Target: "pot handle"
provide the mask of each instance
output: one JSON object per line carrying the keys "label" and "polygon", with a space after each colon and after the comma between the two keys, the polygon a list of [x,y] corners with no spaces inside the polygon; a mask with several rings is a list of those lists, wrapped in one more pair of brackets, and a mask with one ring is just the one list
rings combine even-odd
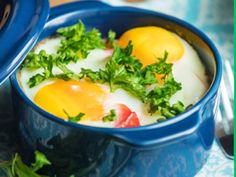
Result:
{"label": "pot handle", "polygon": [[85,10],[89,8],[89,9],[94,8],[96,8],[100,10],[103,8],[109,8],[113,7],[109,5],[100,1],[96,0],[85,0],[87,1],[83,1],[68,3],[66,3],[62,5],[54,7],[51,10],[49,20],[50,20],[62,14],[75,11],[81,10]]}
{"label": "pot handle", "polygon": [[[129,131],[120,129],[113,133],[113,137],[119,141],[120,141],[131,146],[142,148],[152,147],[153,146],[162,144],[167,142],[181,139],[194,132],[198,129],[199,126],[202,118],[200,111],[197,111],[193,113],[189,112],[185,112],[185,113],[178,116],[167,121],[160,122],[160,123],[147,126],[144,126],[140,128],[132,128],[128,130]],[[185,114],[189,114],[189,116],[187,115]]]}

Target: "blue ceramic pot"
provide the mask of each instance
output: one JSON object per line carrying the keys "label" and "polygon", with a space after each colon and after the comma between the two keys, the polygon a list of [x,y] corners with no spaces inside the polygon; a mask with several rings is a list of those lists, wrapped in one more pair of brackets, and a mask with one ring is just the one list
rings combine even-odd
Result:
{"label": "blue ceramic pot", "polygon": [[152,25],[160,26],[176,33],[190,43],[198,53],[204,64],[211,84],[210,88],[203,98],[196,104],[184,113],[163,122],[136,128],[117,129],[113,128],[101,128],[93,127],[67,122],[44,111],[38,107],[28,99],[22,90],[17,79],[17,71],[12,75],[11,80],[13,91],[13,100],[16,114],[19,119],[19,127],[22,144],[22,152],[25,158],[36,149],[41,151],[47,155],[53,165],[47,171],[58,176],[66,177],[72,174],[76,176],[97,177],[110,177],[114,176],[121,177],[190,177],[195,175],[199,171],[206,161],[214,139],[214,119],[217,106],[216,102],[221,76],[221,59],[216,49],[213,44],[206,35],[191,25],[174,17],[155,12],[127,7],[112,7],[99,2],[89,1],[82,1],[57,7],[51,10],[51,15],[39,40],[43,39],[54,34],[56,29],[76,23],[80,19],[84,22],[87,28],[97,27],[105,36],[109,29],[113,29],[119,36],[125,31],[131,28],[139,26]]}
{"label": "blue ceramic pot", "polygon": [[32,1],[20,0],[1,0],[0,3],[0,54],[0,85],[13,73],[22,62],[27,54],[32,48],[37,40],[48,18],[49,14],[49,4],[48,0],[36,0]]}

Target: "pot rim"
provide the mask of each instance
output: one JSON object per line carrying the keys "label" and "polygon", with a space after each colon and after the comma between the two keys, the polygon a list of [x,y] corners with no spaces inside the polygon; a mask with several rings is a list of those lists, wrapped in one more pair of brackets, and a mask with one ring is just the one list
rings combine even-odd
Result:
{"label": "pot rim", "polygon": [[[187,22],[184,21],[173,16],[168,15],[158,12],[130,7],[114,7],[107,5],[105,5],[107,11],[111,12],[114,11],[121,11],[138,12],[143,13],[149,15],[154,15],[164,20],[167,20],[177,24],[191,31],[201,38],[209,47],[213,54],[214,55],[215,69],[214,77],[211,84],[209,88],[203,97],[195,104],[191,108],[184,112],[170,119],[160,122],[133,128],[115,128],[97,127],[93,126],[85,125],[64,120],[46,111],[39,107],[32,101],[28,98],[21,88],[21,87],[17,80],[17,69],[10,78],[11,84],[14,89],[21,97],[27,105],[31,107],[37,112],[46,118],[63,125],[95,132],[103,133],[116,134],[128,132],[136,132],[156,129],[168,126],[178,122],[189,117],[197,111],[201,109],[204,104],[206,103],[217,93],[222,75],[222,64],[220,55],[217,49],[211,40],[207,36],[207,35],[202,32],[197,28]],[[50,20],[46,23],[45,28],[53,19],[58,17],[58,11],[68,7],[73,6],[83,2],[76,2],[54,7],[51,12]]]}

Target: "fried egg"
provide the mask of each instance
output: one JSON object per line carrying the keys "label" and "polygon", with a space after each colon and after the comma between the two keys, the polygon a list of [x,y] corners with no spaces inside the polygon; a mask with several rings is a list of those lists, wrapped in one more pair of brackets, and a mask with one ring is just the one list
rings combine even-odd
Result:
{"label": "fried egg", "polygon": [[[101,118],[110,113],[109,111],[115,108],[121,114],[132,113],[132,116],[138,118],[141,125],[145,125],[155,123],[159,115],[154,114],[152,115],[148,113],[146,105],[138,99],[125,90],[119,89],[111,93],[109,85],[93,83],[87,80],[75,81],[76,80],[65,81],[57,79],[51,80],[47,80],[36,86],[30,89],[27,83],[30,77],[43,71],[39,69],[35,71],[31,71],[24,68],[19,72],[19,78],[22,88],[27,96],[40,107],[48,112],[61,118],[67,121],[67,116],[65,112],[72,116],[76,116],[80,111],[86,114],[78,123],[94,126],[103,127],[115,127],[117,122],[104,122]],[[150,26],[137,28],[132,29],[126,32],[117,40],[117,44],[122,47],[126,46],[131,39],[133,46],[133,55],[139,59],[144,66],[157,62],[157,58],[163,57],[164,52],[169,51],[168,62],[173,63],[173,75],[176,81],[182,83],[182,89],[172,96],[170,103],[173,104],[180,100],[186,106],[194,104],[203,97],[209,86],[205,72],[205,69],[198,55],[191,45],[177,35],[162,28]],[[81,68],[85,68],[95,70],[104,69],[109,57],[113,54],[111,49],[95,49],[90,52],[86,59],[77,60],[77,63],[70,63],[67,67],[76,73],[80,72]],[[56,53],[60,45],[61,37],[55,37],[46,39],[39,43],[34,50],[37,54],[40,50],[44,50],[49,54]],[[59,68],[54,68],[53,73],[60,73]]]}

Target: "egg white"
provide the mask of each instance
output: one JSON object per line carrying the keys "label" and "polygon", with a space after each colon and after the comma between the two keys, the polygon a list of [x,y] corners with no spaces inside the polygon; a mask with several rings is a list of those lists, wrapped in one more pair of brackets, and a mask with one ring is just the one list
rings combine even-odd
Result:
{"label": "egg white", "polygon": [[[185,41],[177,35],[176,36],[182,44],[184,48],[184,53],[181,59],[173,65],[173,75],[176,80],[182,84],[182,90],[178,91],[175,95],[173,95],[170,101],[172,105],[179,100],[183,102],[185,106],[193,104],[200,100],[208,88],[209,86],[205,72],[205,69],[198,55],[194,49]],[[119,89],[114,92],[109,94],[109,97],[105,104],[108,110],[109,110],[110,105],[119,104],[124,104],[128,106],[132,111],[136,113],[140,121],[141,125],[145,125],[153,123],[161,116],[155,114],[151,115],[147,112],[147,107],[141,101],[130,94],[124,90]],[[67,67],[76,73],[80,73],[81,68],[93,69],[92,70],[96,71],[100,69],[104,69],[109,57],[113,52],[109,50],[96,49],[91,51],[87,58],[79,60],[77,63],[70,63]],[[53,80],[48,80],[35,87],[31,88],[30,89],[27,83],[30,77],[43,71],[40,69],[35,71],[31,71],[26,69],[22,69],[20,75],[20,82],[25,93],[33,102],[34,97],[40,88],[44,86],[53,82]],[[50,38],[43,41],[34,49],[37,54],[40,50],[45,50],[48,54],[56,53],[56,52],[60,45],[61,37],[55,38]],[[104,123],[103,121],[80,121],[79,123],[93,126],[106,127],[113,127],[115,122],[108,122]],[[109,90],[108,85],[99,85],[105,90]],[[54,68],[53,72],[58,74],[61,71],[57,68]]]}
{"label": "egg white", "polygon": [[172,72],[174,77],[176,81],[180,82],[182,85],[182,89],[179,91],[174,95],[172,97],[170,101],[172,104],[179,100],[183,102],[185,106],[192,105],[194,104],[201,99],[208,88],[209,87],[207,75],[206,75],[204,66],[199,57],[196,51],[184,40],[178,36],[176,35],[177,37],[184,47],[184,53],[180,60],[174,63]]}

